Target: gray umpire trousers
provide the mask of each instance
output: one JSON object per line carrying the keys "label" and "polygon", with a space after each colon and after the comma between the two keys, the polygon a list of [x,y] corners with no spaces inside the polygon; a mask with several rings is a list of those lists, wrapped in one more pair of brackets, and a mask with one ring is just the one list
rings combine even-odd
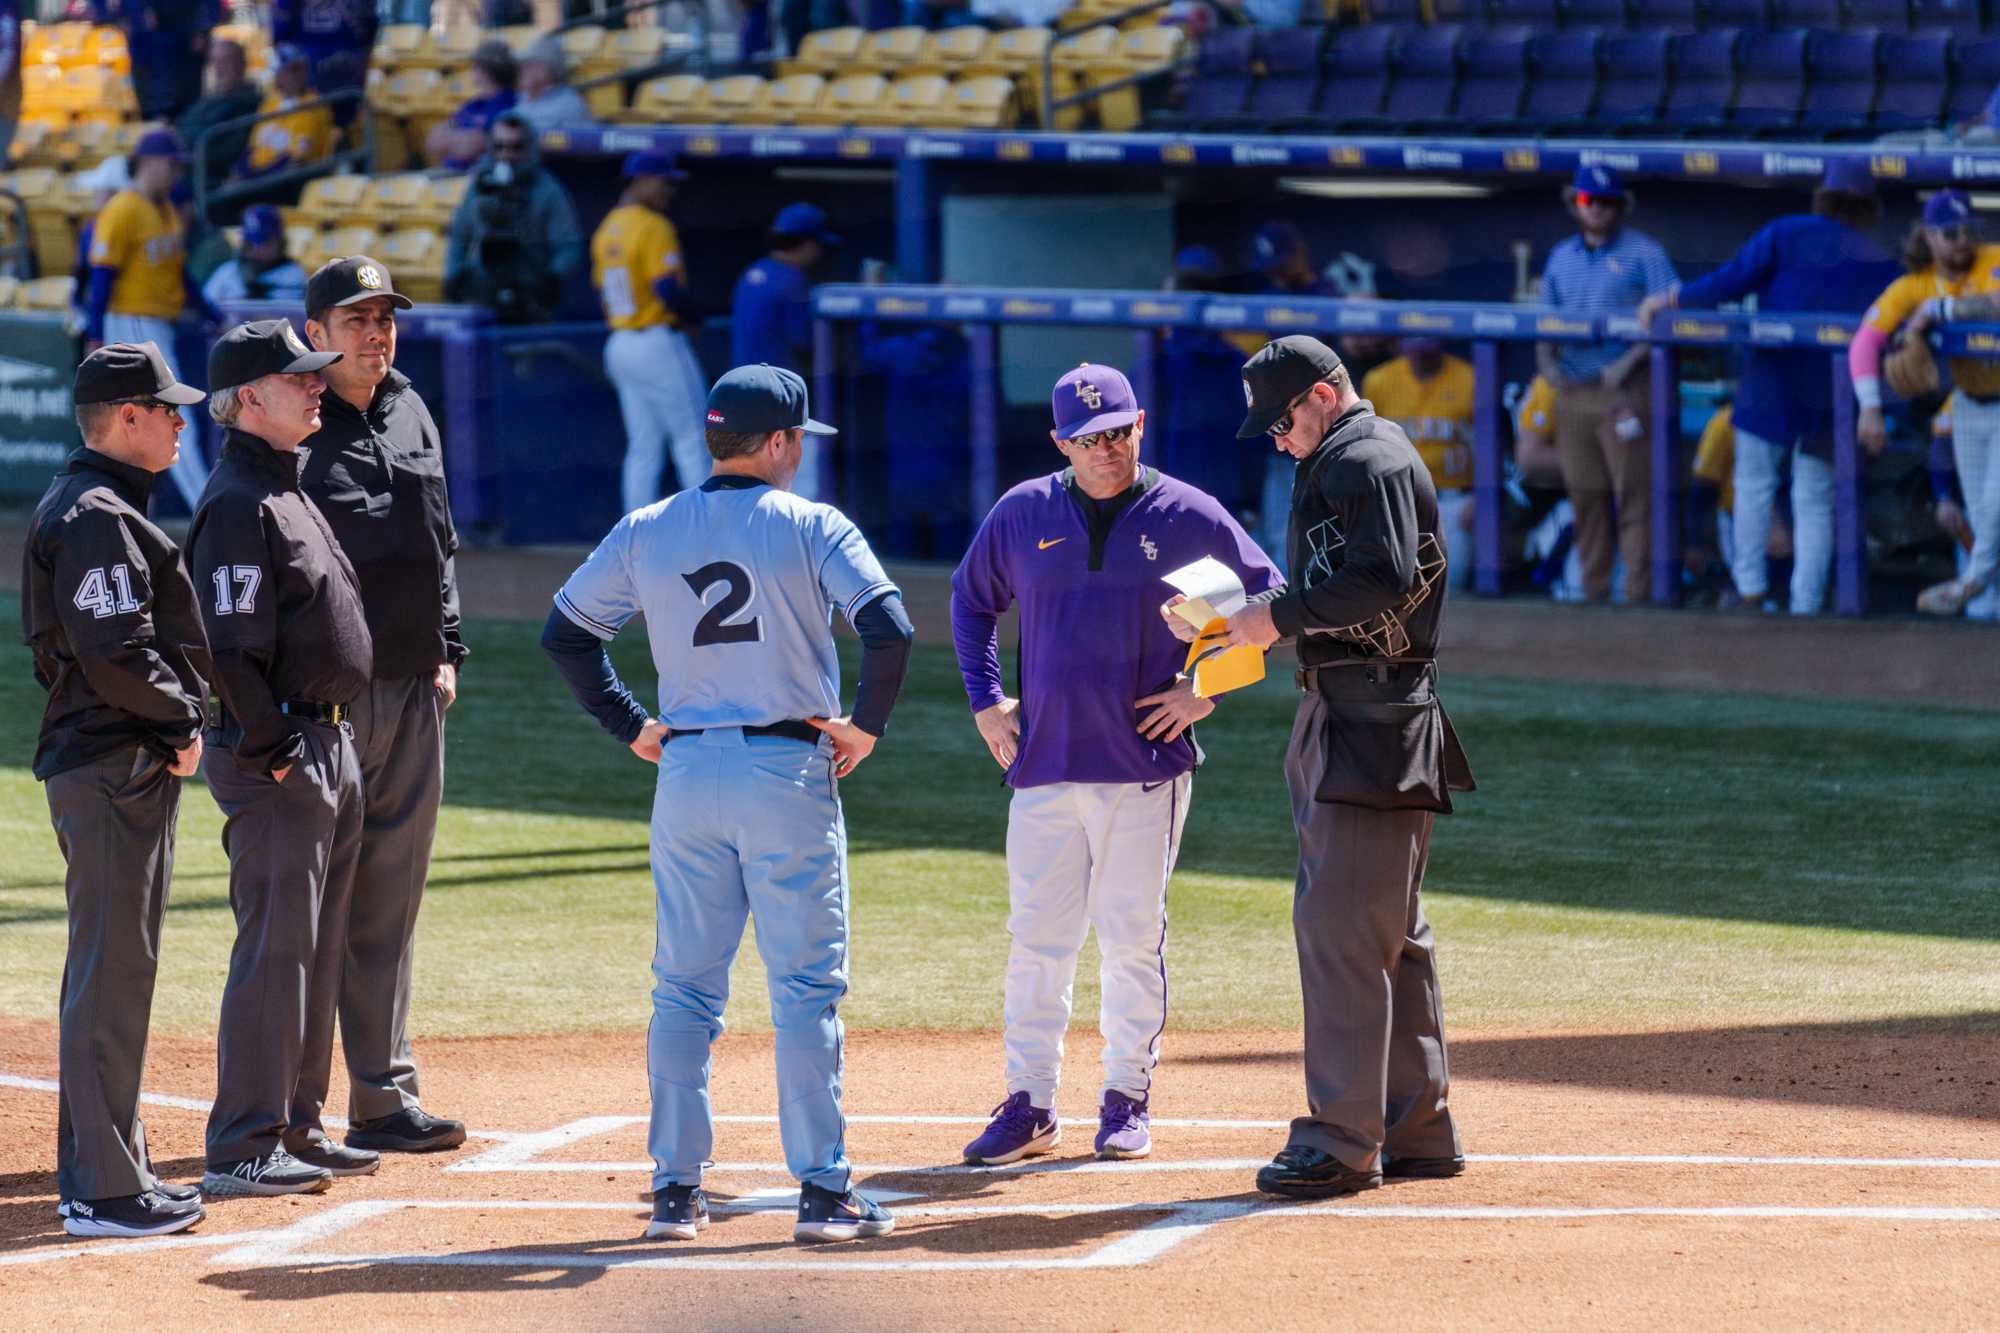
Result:
{"label": "gray umpire trousers", "polygon": [[356,1121],[385,1117],[419,1103],[418,1075],[408,1034],[413,967],[413,936],[429,868],[443,785],[443,698],[430,675],[375,681],[355,700],[352,722],[363,788],[363,838],[349,910],[346,963],[338,1001],[341,1040],[350,1082],[350,1117]]}
{"label": "gray umpire trousers", "polygon": [[1286,773],[1300,842],[1293,914],[1303,990],[1308,1115],[1292,1121],[1290,1143],[1327,1151],[1353,1170],[1377,1170],[1379,1156],[1432,1158],[1460,1156],[1460,1141],[1447,1104],[1449,1077],[1442,1006],[1431,933],[1419,900],[1434,815],[1427,811],[1381,811],[1313,799],[1324,767],[1325,701],[1315,694],[1302,700],[1287,753]]}
{"label": "gray umpire trousers", "polygon": [[168,762],[148,749],[133,746],[50,777],[44,786],[51,819],[66,866],[68,948],[60,991],[58,1189],[63,1199],[95,1200],[138,1194],[154,1186],[138,1105],[155,981],[162,919],[169,889],[181,782],[168,772]]}
{"label": "gray umpire trousers", "polygon": [[237,925],[218,1029],[218,1090],[207,1128],[206,1157],[211,1168],[267,1154],[281,1145],[293,1151],[324,1135],[320,1120],[329,1084],[335,1011],[344,956],[348,902],[361,840],[361,793],[358,761],[347,726],[300,722],[305,749],[281,783],[239,771],[233,752],[212,742],[203,757],[203,772],[225,819],[223,843],[230,862],[230,897]]}

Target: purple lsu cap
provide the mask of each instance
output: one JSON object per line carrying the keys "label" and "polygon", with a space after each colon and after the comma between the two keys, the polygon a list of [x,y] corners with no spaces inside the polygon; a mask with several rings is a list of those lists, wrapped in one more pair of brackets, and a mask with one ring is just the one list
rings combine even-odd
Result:
{"label": "purple lsu cap", "polygon": [[185,163],[188,159],[181,140],[172,129],[158,129],[142,134],[133,146],[130,156],[133,163],[148,157],[162,157]]}
{"label": "purple lsu cap", "polygon": [[1065,440],[1131,425],[1140,417],[1135,393],[1125,375],[1113,368],[1099,364],[1086,363],[1061,377],[1052,392],[1051,399],[1056,437]]}
{"label": "purple lsu cap", "polygon": [[1927,202],[1921,219],[1926,227],[1946,228],[1965,224],[1974,220],[1974,211],[1968,196],[1963,190],[1947,189],[1933,194]]}

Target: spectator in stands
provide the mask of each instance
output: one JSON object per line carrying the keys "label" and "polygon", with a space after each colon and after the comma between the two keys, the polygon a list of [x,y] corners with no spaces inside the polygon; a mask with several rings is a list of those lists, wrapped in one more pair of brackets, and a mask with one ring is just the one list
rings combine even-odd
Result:
{"label": "spectator in stands", "polygon": [[1430,336],[1401,339],[1399,356],[1370,370],[1361,383],[1361,396],[1373,404],[1376,414],[1399,424],[1424,460],[1437,492],[1440,527],[1447,552],[1449,585],[1457,590],[1469,586],[1472,569],[1473,493],[1472,442],[1475,377],[1471,363],[1447,353],[1442,340]]}
{"label": "spectator in stands", "polygon": [[540,39],[523,53],[518,62],[516,111],[534,132],[572,128],[587,128],[595,122],[583,95],[567,84],[568,70],[560,41],[551,35]]}
{"label": "spectator in stands", "polygon": [[732,302],[732,365],[772,364],[810,377],[812,327],[809,274],[842,239],[830,230],[823,210],[809,203],[793,203],[780,210],[768,232],[768,254],[752,263],[736,282]]}
{"label": "spectator in stands", "polygon": [[[1223,333],[1202,327],[1177,327],[1166,330],[1161,347],[1164,377],[1155,394],[1158,444],[1157,462],[1165,473],[1215,497],[1233,515],[1248,513],[1256,506],[1264,464],[1258,451],[1226,448],[1241,422],[1241,411],[1232,406],[1239,395],[1244,352]],[[1218,291],[1227,285],[1220,258],[1207,246],[1190,246],[1177,253],[1168,289],[1191,292]]]}
{"label": "spectator in stands", "polygon": [[[1974,534],[1966,515],[1965,501],[1954,458],[1953,413],[1958,398],[1955,393],[1932,419],[1929,471],[1935,505],[1934,516],[1940,529],[1951,539],[1953,556],[1960,577],[1965,573],[1974,545]],[[1996,582],[1967,602],[1964,613],[1968,619],[2000,620],[2000,582]]]}
{"label": "spectator in stands", "polygon": [[133,85],[142,121],[172,121],[200,98],[210,32],[218,19],[221,6],[214,0],[123,0],[120,7],[126,30]]}
{"label": "spectator in stands", "polygon": [[243,300],[303,300],[308,276],[304,268],[288,255],[283,225],[278,209],[269,205],[255,205],[244,211],[241,222],[241,248],[235,257],[219,266],[203,286],[204,296],[214,305]]}
{"label": "spectator in stands", "polygon": [[[1889,285],[1869,308],[1849,349],[1849,366],[1861,411],[1856,434],[1872,454],[1886,444],[1886,427],[1881,405],[1880,360],[1884,346],[1898,329],[1907,326],[1907,336],[1924,337],[1938,323],[2000,320],[2000,245],[1984,244],[1970,199],[1962,190],[1946,189],[1932,195],[1905,245],[1904,263],[1909,272]],[[1994,583],[2000,571],[2000,361],[1959,356],[1948,363],[1957,398],[1952,418],[1953,455],[1974,540],[1965,570],[1956,578],[1925,588],[1916,605],[1925,614],[1955,616]]]}
{"label": "spectator in stands", "polygon": [[[1586,601],[1610,601],[1614,553],[1623,557],[1623,600],[1636,604],[1650,597],[1650,458],[1647,430],[1650,402],[1649,377],[1640,370],[1647,345],[1607,341],[1537,345],[1538,367],[1555,391],[1555,433],[1566,485],[1575,511],[1575,543],[1582,565]],[[1556,244],[1544,265],[1543,302],[1565,313],[1584,319],[1636,308],[1645,297],[1667,289],[1677,278],[1670,259],[1657,241],[1627,224],[1634,203],[1615,170],[1601,165],[1580,166],[1564,197],[1579,233]]]}
{"label": "spectator in stands", "polygon": [[247,56],[241,44],[231,39],[216,39],[210,44],[202,97],[180,116],[176,126],[182,138],[198,155],[198,164],[204,178],[213,185],[222,182],[248,150],[251,130],[246,125],[218,133],[204,141],[202,136],[215,126],[257,113],[264,97],[247,75]]}
{"label": "spectator in stands", "polygon": [[506,42],[494,39],[479,44],[469,61],[476,96],[461,105],[451,118],[435,127],[427,138],[426,153],[431,162],[456,170],[466,169],[486,151],[488,134],[498,117],[515,109],[518,66]]}
{"label": "spectator in stands", "polygon": [[[270,26],[273,43],[294,46],[303,51],[310,65],[310,82],[323,96],[363,87],[379,24],[376,0],[271,0]],[[336,104],[330,112],[341,127],[350,123],[359,110],[359,101]]]}
{"label": "spectator in stands", "polygon": [[583,266],[586,246],[573,205],[559,182],[541,166],[533,134],[519,116],[509,111],[493,122],[490,148],[474,167],[471,183],[452,218],[448,233],[444,280],[446,299],[488,306],[504,322],[529,323],[549,320],[559,306],[564,283]]}
{"label": "spectator in stands", "polygon": [[249,142],[233,176],[239,180],[251,180],[321,161],[332,155],[337,132],[330,109],[325,104],[311,105],[317,98],[311,83],[311,66],[303,50],[292,46],[279,46],[274,52],[274,71],[271,89],[258,108],[259,114],[273,117],[252,126]]}
{"label": "spectator in stands", "polygon": [[[1820,613],[1834,564],[1832,406],[1824,351],[1807,346],[1798,350],[1746,348],[1734,402],[1736,508],[1731,566],[1737,596],[1753,606],[1764,602],[1768,585],[1766,548],[1784,460],[1789,456],[1794,556],[1789,609],[1796,615]],[[1761,311],[1860,314],[1896,273],[1896,263],[1866,234],[1882,219],[1872,175],[1865,161],[1839,159],[1830,164],[1813,198],[1811,212],[1782,217],[1764,227],[1727,262],[1699,279],[1671,286],[1640,303],[1639,318],[1648,323],[1664,308],[1710,309],[1754,294]]]}

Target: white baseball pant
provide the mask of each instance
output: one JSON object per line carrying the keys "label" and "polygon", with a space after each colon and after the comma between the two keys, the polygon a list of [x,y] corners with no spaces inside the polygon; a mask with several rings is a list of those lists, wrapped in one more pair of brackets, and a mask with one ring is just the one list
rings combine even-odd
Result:
{"label": "white baseball pant", "polygon": [[[150,341],[157,345],[168,368],[176,380],[181,380],[174,347],[175,331],[172,323],[158,318],[106,312],[103,339],[108,343],[136,343]],[[201,449],[198,432],[185,429],[181,432],[179,456],[171,469],[171,478],[190,512],[195,509],[207,482],[210,469]]]}
{"label": "white baseball pant", "polygon": [[711,460],[705,440],[706,386],[686,336],[661,324],[641,329],[612,331],[605,344],[604,365],[617,393],[627,438],[622,474],[622,503],[627,513],[659,500],[663,494],[662,471],[670,448],[680,490],[698,486],[709,474]]}
{"label": "white baseball pant", "polygon": [[1964,508],[1975,542],[1961,577],[1983,591],[2000,580],[2000,403],[1980,403],[1961,392],[1952,415],[1954,460],[1965,502]]}
{"label": "white baseball pant", "polygon": [[1794,447],[1766,440],[1739,427],[1735,430],[1733,577],[1742,599],[1755,603],[1767,594],[1768,577],[1766,548],[1780,482],[1780,472],[1788,451],[1791,457],[1793,564],[1789,611],[1795,615],[1818,615],[1822,610],[1833,569],[1835,486],[1832,464]]}
{"label": "white baseball pant", "polygon": [[1027,1091],[1034,1106],[1051,1107],[1058,1087],[1078,956],[1089,929],[1095,928],[1099,945],[1104,1087],[1138,1100],[1147,1097],[1167,1014],[1166,939],[1168,885],[1188,809],[1192,774],[1154,784],[1063,783],[1019,789],[1011,799],[1007,840],[1011,945],[1004,990],[1007,1093]]}

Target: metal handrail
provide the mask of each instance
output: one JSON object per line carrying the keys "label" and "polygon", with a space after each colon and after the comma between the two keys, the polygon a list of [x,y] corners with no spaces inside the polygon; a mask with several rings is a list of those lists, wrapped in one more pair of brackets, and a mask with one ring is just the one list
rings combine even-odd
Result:
{"label": "metal handrail", "polygon": [[20,280],[27,281],[39,276],[38,265],[32,243],[31,221],[26,203],[17,192],[9,188],[0,188],[0,203],[11,204],[14,213],[13,240],[4,253],[5,261],[9,262],[14,273]]}
{"label": "metal handrail", "polygon": [[341,89],[276,111],[261,111],[215,124],[199,134],[190,154],[196,215],[206,223],[212,223],[207,210],[212,203],[263,193],[275,186],[283,186],[329,174],[339,167],[358,166],[371,170],[376,157],[372,118],[364,113],[356,118],[362,129],[361,147],[341,149],[316,162],[291,167],[238,183],[211,187],[207,177],[206,145],[217,135],[317,107],[364,101],[365,88]]}
{"label": "metal handrail", "polygon": [[548,30],[543,36],[559,36],[565,32],[592,25],[607,26],[610,20],[624,17],[629,14],[663,8],[677,0],[632,0],[632,2],[619,5],[566,20]]}
{"label": "metal handrail", "polygon": [[1173,0],[1143,0],[1139,4],[1101,16],[1072,27],[1058,27],[1042,57],[1042,78],[1040,86],[1040,124],[1044,130],[1052,128],[1054,112],[1094,99],[1102,92],[1124,87],[1181,68],[1187,61],[1178,61],[1155,70],[1147,71],[1061,99],[1052,99],[1054,53],[1059,43],[1097,27],[1118,25],[1132,18],[1169,7]]}

